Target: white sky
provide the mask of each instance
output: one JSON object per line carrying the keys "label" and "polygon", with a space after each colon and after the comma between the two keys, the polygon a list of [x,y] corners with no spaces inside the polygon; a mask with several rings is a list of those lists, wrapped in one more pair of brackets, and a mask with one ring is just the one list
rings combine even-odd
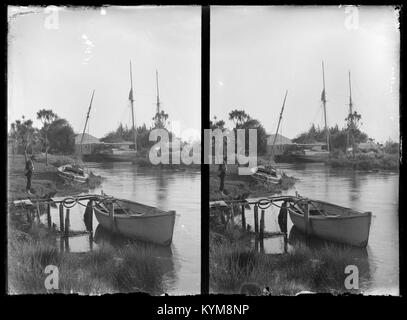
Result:
{"label": "white sky", "polygon": [[158,67],[162,107],[170,116],[169,120],[180,122],[181,130],[190,129],[200,130],[201,108],[200,80],[201,56],[201,7],[147,7],[131,8],[109,7],[104,11],[93,9],[72,9],[62,8],[58,13],[58,29],[48,29],[52,22],[52,13],[37,7],[21,8],[9,7],[9,16],[19,12],[32,12],[9,19],[8,76],[8,125],[23,115],[34,120],[36,112],[43,108],[51,109],[70,122],[76,132],[82,132],[92,91],[96,90],[91,113],[89,133],[99,137],[116,128],[120,122],[131,126],[131,113],[128,100],[130,86],[129,71],[129,61],[132,60],[136,126],[145,123],[150,127],[156,108],[155,104],[156,98],[155,71]]}
{"label": "white sky", "polygon": [[312,123],[323,126],[323,115],[320,100],[322,88],[322,59],[325,64],[325,75],[328,125],[338,124],[341,128],[348,111],[349,92],[348,85],[348,69],[352,72],[352,94],[355,108],[362,116],[362,125],[361,129],[377,140],[383,142],[389,138],[399,140],[399,46],[398,13],[391,7],[361,7],[358,11],[358,25],[356,29],[347,29],[351,13],[347,13],[345,7],[308,7],[284,6],[280,7],[211,7],[211,120],[215,114],[218,119],[227,120],[229,111],[236,108],[243,109],[253,117],[261,121],[269,133],[275,132],[285,90],[289,90],[283,116],[282,131],[283,135],[292,138],[309,128]]}

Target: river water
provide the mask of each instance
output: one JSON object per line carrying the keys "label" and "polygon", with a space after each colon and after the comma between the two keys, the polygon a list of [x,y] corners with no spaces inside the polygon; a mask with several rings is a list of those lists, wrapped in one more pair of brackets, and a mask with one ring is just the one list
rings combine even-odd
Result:
{"label": "river water", "polygon": [[[278,167],[288,175],[298,179],[294,187],[283,194],[294,194],[297,190],[301,196],[322,200],[358,210],[371,211],[373,215],[368,246],[364,249],[355,249],[355,253],[362,263],[364,280],[360,287],[366,294],[399,294],[398,187],[399,181],[399,174],[389,172],[361,172],[331,168],[322,164],[278,164]],[[166,284],[166,292],[170,294],[200,294],[200,227],[201,223],[200,184],[201,178],[200,171],[188,170],[184,171],[158,170],[154,168],[140,168],[129,163],[88,163],[86,167],[105,178],[101,186],[91,191],[98,194],[103,190],[106,194],[139,202],[168,210],[177,210],[173,241],[171,247],[157,250],[157,256],[168,266],[164,280]],[[93,221],[94,231],[93,240],[87,235],[69,237],[69,251],[74,252],[82,252],[94,249],[103,241],[113,241],[111,237],[98,226],[95,217]],[[74,231],[86,230],[83,218],[85,207],[77,206],[70,210],[70,228]],[[264,248],[266,253],[277,253],[284,250],[284,241],[280,238],[265,239]],[[266,231],[278,231],[277,219],[278,209],[273,207],[266,210]],[[58,228],[59,214],[57,209],[53,208],[51,212],[53,222]],[[297,237],[298,233],[289,221],[289,239]],[[248,210],[246,215],[248,223],[252,224],[253,220],[252,211]]]}
{"label": "river water", "polygon": [[[167,170],[159,170],[153,167],[145,167],[141,168],[131,163],[115,163],[87,163],[86,166],[96,174],[105,178],[100,187],[90,191],[99,195],[102,191],[108,195],[126,199],[157,207],[166,210],[176,210],[176,215],[172,246],[168,247],[157,247],[154,253],[164,266],[165,273],[163,280],[168,294],[200,294],[200,268],[201,264],[200,255],[201,249],[200,245],[201,215],[200,197],[201,175],[200,171],[187,170],[183,171]],[[114,237],[100,226],[94,216],[93,221],[93,240],[87,235],[81,235],[69,237],[69,252],[85,252],[91,250],[97,250],[98,245],[106,241],[117,245],[122,239]],[[85,211],[83,206],[77,205],[70,209],[70,231],[82,231],[86,230],[83,216]],[[55,208],[51,208],[52,223],[59,229],[59,211]],[[131,245],[137,245],[137,242],[132,242]]]}
{"label": "river water", "polygon": [[[363,269],[363,275],[364,281],[359,285],[365,294],[399,294],[399,233],[398,216],[399,174],[390,172],[365,172],[332,168],[321,163],[295,164],[285,164],[281,163],[276,166],[287,174],[298,179],[294,187],[282,194],[294,195],[296,191],[302,196],[334,203],[342,206],[364,211],[372,211],[372,220],[368,245],[366,249],[352,249]],[[284,241],[281,236],[265,239],[264,248],[265,253],[278,253],[284,250]],[[277,219],[279,208],[272,207],[266,210],[265,231],[279,231]],[[301,233],[293,227],[288,217],[288,227],[289,241],[301,237]],[[253,213],[250,209],[246,215],[248,223],[253,224]]]}

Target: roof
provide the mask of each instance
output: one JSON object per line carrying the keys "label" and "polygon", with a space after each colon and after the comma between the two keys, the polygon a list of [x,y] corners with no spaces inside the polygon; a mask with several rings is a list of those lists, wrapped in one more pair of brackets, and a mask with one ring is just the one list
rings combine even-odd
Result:
{"label": "roof", "polygon": [[[290,139],[279,134],[278,133],[275,142],[276,145],[292,144],[292,141]],[[269,143],[267,144],[272,145],[274,141],[274,136],[275,138],[276,134],[271,134],[267,136],[268,142]]]}
{"label": "roof", "polygon": [[[84,132],[83,137],[82,144],[89,144],[96,143],[100,143],[100,140],[97,138],[89,134],[85,133]],[[75,144],[81,144],[81,142],[82,134],[77,134],[75,137]]]}

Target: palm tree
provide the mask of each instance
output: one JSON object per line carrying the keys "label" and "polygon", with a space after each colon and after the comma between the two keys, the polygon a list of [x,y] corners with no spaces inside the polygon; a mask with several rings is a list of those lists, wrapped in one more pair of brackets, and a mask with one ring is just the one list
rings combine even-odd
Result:
{"label": "palm tree", "polygon": [[48,156],[47,158],[48,150],[48,130],[51,123],[55,121],[58,117],[51,109],[42,109],[37,112],[37,119],[38,119],[42,122],[43,126],[42,130],[43,130],[45,137],[44,136],[45,142],[45,146],[46,160],[45,164],[48,165]]}

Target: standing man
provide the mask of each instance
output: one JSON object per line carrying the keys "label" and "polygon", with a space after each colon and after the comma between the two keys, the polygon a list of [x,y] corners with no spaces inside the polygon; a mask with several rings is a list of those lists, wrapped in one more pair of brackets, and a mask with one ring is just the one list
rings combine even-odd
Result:
{"label": "standing man", "polygon": [[27,180],[26,190],[28,194],[31,194],[31,184],[32,176],[34,169],[32,158],[34,158],[31,156],[27,157],[27,153],[26,156],[25,173]]}
{"label": "standing man", "polygon": [[220,185],[219,190],[223,195],[224,187],[224,179],[226,174],[227,168],[227,161],[226,157],[224,157],[223,161],[220,165],[219,163],[218,171],[218,175],[220,178]]}

